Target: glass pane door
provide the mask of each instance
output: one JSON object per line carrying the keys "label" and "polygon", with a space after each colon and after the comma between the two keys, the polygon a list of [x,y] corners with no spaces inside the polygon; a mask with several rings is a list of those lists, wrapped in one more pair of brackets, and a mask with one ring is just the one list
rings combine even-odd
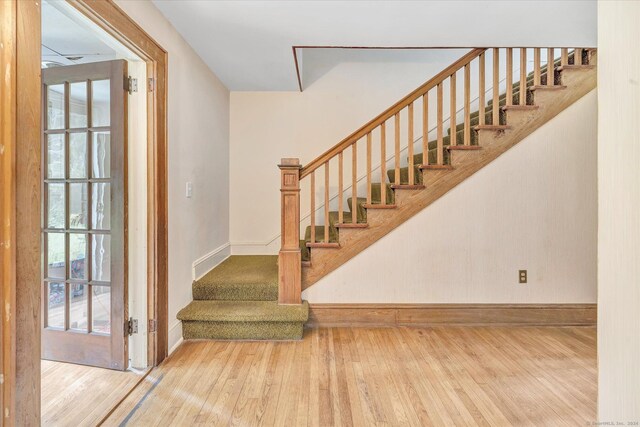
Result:
{"label": "glass pane door", "polygon": [[124,154],[126,150],[124,123],[126,100],[122,83],[127,70],[125,61],[112,61],[101,63],[77,65],[43,70],[44,115],[43,148],[43,245],[44,249],[43,288],[43,357],[125,370],[126,346],[124,339],[124,322],[126,318],[124,260],[124,210],[126,197],[124,190]]}

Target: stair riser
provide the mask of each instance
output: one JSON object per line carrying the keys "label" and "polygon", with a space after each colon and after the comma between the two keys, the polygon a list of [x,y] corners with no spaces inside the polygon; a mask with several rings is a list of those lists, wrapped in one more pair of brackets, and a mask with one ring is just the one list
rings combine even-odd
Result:
{"label": "stair riser", "polygon": [[596,76],[594,72],[593,74],[590,69],[586,68],[582,69],[569,69],[561,71],[561,79],[562,85],[574,87],[573,86],[585,80],[590,78],[594,81],[596,80]]}
{"label": "stair riser", "polygon": [[241,288],[231,288],[227,287],[223,289],[216,289],[209,286],[199,286],[196,284],[193,285],[193,300],[228,300],[241,301],[245,300],[254,301],[276,301],[278,298],[278,292],[277,288],[269,288],[258,286],[252,288],[245,286]]}
{"label": "stair riser", "polygon": [[[405,184],[409,183],[409,168],[405,167],[400,169],[400,184]],[[414,163],[414,184],[421,184],[421,179],[422,179],[420,171],[418,167],[421,163]],[[391,184],[395,184],[395,169],[394,169],[387,172],[388,179]],[[375,193],[372,192],[372,195],[375,194],[375,204],[381,200],[380,193],[380,187],[378,186]],[[387,203],[393,203],[392,198],[388,197],[387,199]],[[372,200],[374,199],[372,196]]]}
{"label": "stair riser", "polygon": [[538,112],[538,108],[534,110],[509,110],[505,111],[507,121],[512,128],[518,128],[527,124],[535,119],[539,113]]}
{"label": "stair riser", "polygon": [[233,340],[300,340],[303,336],[303,322],[216,322],[194,321],[183,321],[182,326],[184,339],[210,339]]}

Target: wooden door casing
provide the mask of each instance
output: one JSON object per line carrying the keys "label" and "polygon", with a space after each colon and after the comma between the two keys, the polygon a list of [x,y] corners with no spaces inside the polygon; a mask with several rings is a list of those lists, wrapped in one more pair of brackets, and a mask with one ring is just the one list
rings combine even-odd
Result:
{"label": "wooden door casing", "polygon": [[[58,67],[43,70],[43,82],[42,183],[43,270],[42,291],[43,328],[42,333],[42,358],[121,370],[126,369],[128,363],[126,326],[127,312],[127,234],[126,223],[127,201],[126,197],[127,179],[127,97],[125,93],[127,72],[127,64],[123,59],[105,62]],[[92,81],[110,80],[109,125],[94,126],[92,110]],[[70,128],[70,85],[77,82],[86,82],[87,123],[85,127]],[[94,186],[106,186],[110,187],[110,222],[108,230],[94,229],[92,225],[98,212],[91,212]],[[56,130],[48,129],[48,86],[64,84],[64,127]],[[48,228],[48,185],[64,183],[64,228]],[[52,179],[48,177],[48,135],[64,135],[64,179]],[[96,176],[92,171],[94,160],[92,155],[93,137],[101,132],[109,132],[109,155],[110,161],[108,177]],[[48,260],[48,237],[56,234],[65,236],[64,279],[50,277]],[[73,179],[70,174],[70,135],[86,133],[85,144],[86,177],[81,179]],[[72,228],[70,224],[70,185],[85,184],[86,208],[86,228]],[[93,240],[108,240],[105,236],[110,236],[110,260],[108,281],[97,281],[93,276]],[[110,290],[109,320],[108,334],[94,330],[93,315],[94,288]],[[64,316],[62,327],[55,328],[48,324],[48,308],[50,303],[49,286],[60,282],[64,284],[63,306]],[[70,270],[72,266],[69,252],[70,236],[85,234],[85,257],[83,264],[84,277],[80,279],[71,277]],[[71,328],[70,315],[70,302],[77,289],[82,289],[81,295],[86,294],[86,329],[80,330]]]}

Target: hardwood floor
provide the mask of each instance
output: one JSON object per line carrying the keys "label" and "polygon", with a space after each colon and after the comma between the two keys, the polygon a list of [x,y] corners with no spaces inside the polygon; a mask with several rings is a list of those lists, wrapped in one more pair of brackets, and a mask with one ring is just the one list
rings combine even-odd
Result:
{"label": "hardwood floor", "polygon": [[448,327],[416,328],[399,327],[395,328],[323,328],[307,330],[302,342],[253,342],[187,341],[132,392],[106,421],[105,425],[318,425],[323,426],[408,425],[423,426],[484,425],[583,425],[596,419],[597,372],[596,367],[596,328],[520,327]]}
{"label": "hardwood floor", "polygon": [[42,372],[41,377],[41,400],[42,426],[95,426],[130,392],[142,378],[145,373],[129,371],[123,372],[100,368],[42,360],[41,365]]}

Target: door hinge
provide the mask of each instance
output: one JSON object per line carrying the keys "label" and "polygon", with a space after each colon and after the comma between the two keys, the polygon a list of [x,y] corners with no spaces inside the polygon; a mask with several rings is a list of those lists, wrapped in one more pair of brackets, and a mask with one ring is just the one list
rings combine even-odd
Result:
{"label": "door hinge", "polygon": [[134,78],[130,76],[128,77],[127,88],[129,94],[133,94],[134,92],[138,92],[138,82],[137,78]]}
{"label": "door hinge", "polygon": [[126,323],[125,328],[126,332],[129,336],[138,333],[138,319],[130,318]]}
{"label": "door hinge", "polygon": [[149,319],[148,322],[148,332],[156,332],[157,330],[157,321],[154,319]]}
{"label": "door hinge", "polygon": [[155,83],[155,79],[153,78],[148,78],[148,90],[149,92],[153,92],[154,91]]}

